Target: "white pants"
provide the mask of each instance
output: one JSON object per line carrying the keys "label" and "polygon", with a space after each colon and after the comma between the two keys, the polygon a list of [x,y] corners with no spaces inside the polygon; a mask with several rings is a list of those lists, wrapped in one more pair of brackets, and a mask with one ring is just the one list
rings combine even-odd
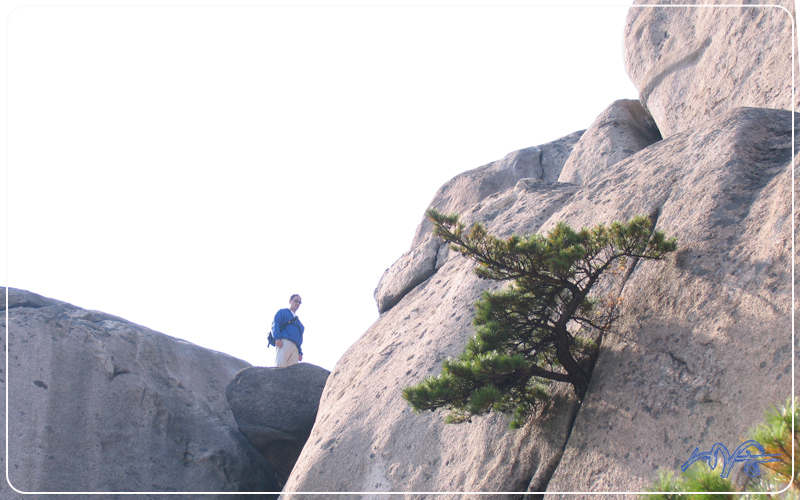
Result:
{"label": "white pants", "polygon": [[280,339],[282,343],[282,347],[278,347],[275,363],[276,367],[284,367],[299,363],[299,352],[295,343],[284,338]]}

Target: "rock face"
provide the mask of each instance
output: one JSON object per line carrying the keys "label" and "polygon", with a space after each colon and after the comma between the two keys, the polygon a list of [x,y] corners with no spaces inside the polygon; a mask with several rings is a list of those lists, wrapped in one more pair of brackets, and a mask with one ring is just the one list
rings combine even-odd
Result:
{"label": "rock face", "polygon": [[[627,72],[640,93],[640,101],[654,118],[663,137],[685,130],[694,129],[706,120],[717,117],[737,107],[759,107],[791,110],[798,105],[792,102],[792,19],[794,15],[794,2],[790,0],[775,2],[781,6],[699,7],[651,7],[652,4],[686,4],[682,1],[637,0],[629,11],[624,36],[624,61]],[[719,4],[732,2],[713,1],[702,4]]]}
{"label": "rock face", "polygon": [[[500,160],[460,174],[441,187],[431,204],[447,213],[455,211],[460,212],[473,206],[489,196],[512,187],[522,178],[552,183],[558,179],[564,164],[583,131],[579,131],[550,143],[513,152]],[[383,275],[375,291],[375,297],[379,312],[383,313],[395,305],[409,291],[433,275],[436,270],[437,254],[439,246],[430,234],[431,224],[424,219],[418,228],[410,249]]]}
{"label": "rock face", "polygon": [[[441,414],[414,415],[401,397],[402,388],[439,372],[443,358],[459,354],[472,332],[473,304],[490,284],[480,280],[471,272],[471,263],[450,253],[442,243],[430,236],[430,222],[422,220],[411,249],[384,275],[375,297],[384,312],[380,318],[342,358],[327,382],[316,424],[284,491],[527,491],[543,491],[558,463],[579,404],[569,387],[555,387],[552,402],[539,422],[509,433],[507,420],[497,415],[476,419],[468,425],[444,426]],[[442,186],[431,203],[442,211],[459,211],[468,220],[484,220],[492,230],[502,234],[538,231],[578,193],[579,185],[555,182],[567,157],[582,134],[577,132],[553,143],[512,153],[501,161],[464,173]],[[533,168],[509,168],[527,158],[536,158],[540,152],[550,151],[551,165],[540,172],[535,161],[523,162]],[[408,278],[415,266],[426,268],[418,285]],[[608,138],[611,148],[621,147],[616,135]],[[391,301],[382,301],[390,288],[394,295]]]}
{"label": "rock face", "polygon": [[[29,492],[234,492],[277,491],[274,472],[239,432],[224,396],[225,387],[237,372],[249,365],[243,361],[147,329],[111,315],[90,311],[20,290],[10,289],[7,331],[3,316],[3,342],[8,334],[9,348],[9,370],[3,379],[8,384],[9,456],[9,479],[14,488]],[[0,488],[3,499],[18,497],[5,482]],[[203,498],[230,498],[226,495],[210,495]],[[98,496],[77,495],[69,498],[94,498]],[[162,498],[156,495],[142,495],[137,498]]]}
{"label": "rock face", "polygon": [[792,172],[791,141],[791,113],[784,111],[744,108],[726,113],[697,130],[674,135],[625,160],[582,190],[554,218],[583,224],[641,213],[658,212],[658,228],[679,238],[679,253],[667,265],[640,263],[625,285],[625,302],[621,319],[602,347],[585,401],[578,414],[566,450],[547,491],[643,491],[655,478],[657,468],[679,470],[696,446],[705,452],[718,442],[734,448],[770,405],[783,403],[791,394],[791,217]]}
{"label": "rock face", "polygon": [[717,442],[735,444],[769,405],[781,402],[790,395],[791,299],[791,112],[740,107],[697,129],[673,135],[589,177],[582,186],[522,179],[514,187],[487,196],[460,212],[467,221],[482,220],[494,234],[542,232],[562,220],[577,228],[649,214],[657,221],[656,228],[679,238],[679,252],[667,261],[638,263],[624,282],[622,319],[602,347],[585,401],[580,408],[569,388],[555,385],[553,401],[538,420],[514,432],[507,430],[507,420],[492,414],[461,425],[443,425],[441,412],[414,415],[401,397],[402,388],[439,372],[442,358],[459,354],[472,332],[473,303],[491,283],[479,281],[471,272],[471,262],[438,246],[435,273],[398,300],[344,356],[330,377],[322,398],[317,423],[284,490],[284,498],[293,498],[291,491],[453,492],[492,491],[643,491],[655,478],[656,468],[679,468],[696,446],[705,449]]}
{"label": "rock face", "polygon": [[[286,499],[295,491],[424,492],[622,492],[615,496],[632,499],[654,482],[658,468],[677,470],[697,446],[706,451],[717,442],[733,447],[770,405],[779,404],[791,395],[791,313],[792,179],[798,163],[792,156],[791,69],[791,19],[779,8],[704,9],[635,7],[630,10],[625,37],[626,67],[641,93],[641,105],[617,101],[587,131],[556,142],[561,148],[559,167],[539,174],[534,161],[536,149],[518,151],[496,163],[459,175],[442,187],[430,204],[446,212],[458,211],[466,222],[483,221],[494,234],[545,232],[561,220],[577,228],[650,214],[658,229],[678,238],[680,250],[664,262],[637,262],[622,279],[623,295],[622,317],[603,343],[585,399],[580,405],[569,388],[553,384],[553,400],[538,419],[511,433],[504,418],[491,414],[454,427],[442,424],[442,412],[413,415],[401,396],[403,388],[440,372],[442,359],[459,354],[472,332],[473,305],[484,289],[499,286],[476,279],[471,263],[430,236],[430,223],[422,220],[410,249],[382,278],[375,295],[382,316],[342,358],[325,387],[316,424],[283,492]],[[653,114],[655,129],[644,110]]]}
{"label": "rock face", "polygon": [[[330,377],[322,398],[316,425],[283,491],[402,491],[523,490],[533,481],[543,484],[556,465],[577,403],[568,390],[555,394],[552,407],[561,411],[550,412],[545,420],[514,433],[508,432],[506,420],[496,416],[477,420],[470,425],[444,426],[439,414],[414,415],[401,397],[402,388],[438,371],[444,357],[458,354],[471,332],[472,305],[486,285],[471,273],[469,263],[464,260],[444,257],[435,274],[411,291],[396,305],[384,314],[340,360]],[[539,182],[488,197],[483,215],[496,214],[494,206],[512,195],[543,219],[572,196],[574,191],[569,185],[542,190]],[[517,461],[519,455],[528,456],[531,460]]]}
{"label": "rock face", "polygon": [[301,363],[287,367],[248,367],[239,372],[226,389],[226,396],[240,431],[276,471],[280,485],[285,483],[314,425],[321,395],[330,372],[323,368],[307,363]]}
{"label": "rock face", "polygon": [[557,181],[578,184],[583,184],[603,173],[606,169],[631,155],[660,140],[661,136],[652,118],[636,100],[621,100],[613,103],[599,116],[578,142],[560,174]]}

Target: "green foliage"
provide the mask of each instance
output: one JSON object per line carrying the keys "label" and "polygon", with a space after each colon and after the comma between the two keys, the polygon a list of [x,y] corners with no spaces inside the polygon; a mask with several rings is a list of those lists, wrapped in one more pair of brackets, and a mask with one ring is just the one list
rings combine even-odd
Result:
{"label": "green foliage", "polygon": [[620,298],[615,296],[597,297],[588,295],[604,273],[618,274],[629,258],[659,260],[677,248],[676,241],[653,229],[650,219],[644,216],[636,217],[627,223],[616,222],[576,231],[560,222],[546,235],[537,234],[499,238],[488,233],[484,225],[477,223],[468,230],[457,214],[445,215],[431,208],[426,213],[433,223],[435,235],[450,243],[450,248],[476,261],[475,273],[483,279],[512,282],[498,292],[486,292],[476,304],[475,333],[459,357],[444,361],[441,374],[404,389],[403,396],[416,412],[444,408],[451,411],[445,421],[452,423],[469,421],[472,416],[494,411],[512,415],[511,428],[520,427],[549,396],[545,386],[553,381],[571,383],[580,398],[584,395],[594,357],[602,335],[617,317]]}
{"label": "green foliage", "polygon": [[642,495],[641,498],[651,500],[726,500],[736,498],[730,492],[734,491],[733,486],[729,479],[721,477],[721,464],[716,471],[707,467],[703,468],[693,468],[681,477],[677,477],[672,473],[660,470],[658,480],[654,486],[648,490],[657,494]]}
{"label": "green foliage", "polygon": [[655,494],[650,494],[641,497],[651,500],[680,500],[684,498],[681,494],[672,492],[678,492],[685,491],[684,482],[676,478],[674,473],[663,470],[659,470],[658,474],[658,478],[651,488],[647,489],[648,492],[652,492]]}
{"label": "green foliage", "polygon": [[[717,470],[711,470],[706,461],[697,461],[681,476],[659,469],[658,478],[651,488],[646,490],[657,494],[640,495],[641,499],[654,500],[669,500],[686,499],[690,500],[723,499],[770,500],[774,499],[795,500],[800,499],[800,472],[797,467],[800,463],[796,454],[800,453],[798,430],[800,415],[800,408],[789,399],[781,408],[772,407],[765,413],[765,421],[750,430],[748,439],[754,440],[763,446],[765,454],[780,454],[780,462],[766,462],[758,464],[761,472],[758,477],[749,482],[743,491],[739,491],[728,479],[721,478],[722,462],[717,463]],[[795,444],[794,477],[792,473],[792,440]],[[757,492],[777,492],[786,489],[782,494],[766,494]]]}
{"label": "green foliage", "polygon": [[[800,411],[795,400],[794,411],[794,419],[792,413],[792,401],[788,400],[781,408],[772,407],[765,415],[765,422],[752,429],[750,433],[750,438],[760,443],[764,448],[766,454],[780,454],[780,462],[775,462],[763,464],[771,470],[770,476],[779,484],[787,484],[792,480],[796,488],[800,483]],[[795,453],[794,460],[794,475],[792,471],[792,444],[793,440]]]}

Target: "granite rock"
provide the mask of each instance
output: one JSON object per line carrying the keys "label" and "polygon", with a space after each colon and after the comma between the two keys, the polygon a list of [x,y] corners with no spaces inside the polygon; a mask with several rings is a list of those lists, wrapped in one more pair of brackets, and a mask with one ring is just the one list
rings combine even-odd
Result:
{"label": "granite rock", "polygon": [[601,113],[575,146],[561,172],[558,181],[581,184],[599,175],[607,168],[660,140],[661,136],[652,118],[637,100],[620,100],[613,103]]}
{"label": "granite rock", "polygon": [[248,367],[239,372],[227,387],[225,393],[239,429],[246,438],[276,471],[279,483],[283,486],[313,427],[322,393],[330,371],[312,364],[300,363],[286,367]]}
{"label": "granite rock", "polygon": [[[586,397],[578,413],[564,455],[547,491],[644,491],[656,478],[657,468],[678,471],[696,447],[706,452],[717,442],[734,449],[770,406],[782,404],[791,394],[792,236],[792,171],[797,170],[798,158],[792,158],[792,115],[785,111],[741,107],[726,113],[696,129],[676,134],[621,162],[581,190],[555,217],[580,224],[643,213],[658,214],[658,228],[679,238],[679,250],[666,264],[647,262],[638,264],[625,285],[622,317],[603,344]],[[635,494],[614,497],[635,499]]]}
{"label": "granite rock", "polygon": [[[626,71],[640,93],[639,101],[653,117],[663,138],[684,130],[694,129],[706,120],[717,117],[737,107],[757,107],[792,110],[797,108],[800,93],[792,101],[792,53],[794,49],[792,22],[795,13],[793,0],[782,0],[770,6],[742,2],[737,6],[718,0],[706,2],[698,6],[686,6],[687,1],[637,0],[629,10],[625,28],[623,53]],[[653,7],[654,3],[669,6]]]}
{"label": "granite rock", "polygon": [[[563,167],[583,131],[578,131],[552,142],[516,151],[499,160],[460,174],[443,185],[436,194],[430,204],[445,213],[460,212],[473,206],[489,196],[515,186],[520,179],[527,178],[549,183],[556,182]],[[408,292],[433,275],[437,267],[437,258],[442,246],[430,233],[431,225],[427,219],[423,219],[417,229],[410,250],[400,257],[382,276],[374,293],[375,299],[380,313],[388,311]]]}
{"label": "granite rock", "polygon": [[[790,393],[789,363],[791,296],[791,113],[777,110],[742,108],[730,111],[694,130],[672,135],[588,177],[583,185],[522,179],[514,187],[490,195],[460,212],[467,222],[482,220],[496,234],[544,232],[561,220],[578,227],[629,219],[638,214],[652,215],[657,228],[679,239],[679,251],[664,262],[637,262],[621,284],[625,298],[621,320],[603,344],[585,401],[580,406],[567,386],[553,384],[553,401],[538,418],[517,431],[509,431],[505,417],[494,415],[473,418],[472,423],[444,425],[442,411],[415,415],[401,397],[402,389],[440,371],[442,359],[458,355],[473,332],[474,303],[483,291],[499,285],[477,279],[467,258],[446,250],[439,252],[435,273],[402,297],[348,350],[327,381],[316,423],[284,490],[284,498],[294,498],[292,491],[441,492],[642,491],[655,477],[656,467],[673,468],[686,460],[694,446],[706,447],[716,442],[737,443],[745,430],[760,419],[766,406],[782,402]],[[442,498],[468,498],[472,495],[446,495]]]}
{"label": "granite rock", "polygon": [[[9,371],[2,378],[8,389],[9,484],[0,485],[3,499],[18,497],[11,487],[28,492],[218,492],[203,498],[229,498],[226,494],[240,492],[277,491],[273,471],[239,431],[224,396],[225,387],[247,362],[179,340],[104,313],[87,310],[21,290],[9,289],[8,326],[2,317],[3,343],[7,334]],[[98,496],[78,495],[69,498],[90,499]],[[163,498],[157,495],[142,495],[137,498]],[[45,494],[36,498],[62,498]]]}

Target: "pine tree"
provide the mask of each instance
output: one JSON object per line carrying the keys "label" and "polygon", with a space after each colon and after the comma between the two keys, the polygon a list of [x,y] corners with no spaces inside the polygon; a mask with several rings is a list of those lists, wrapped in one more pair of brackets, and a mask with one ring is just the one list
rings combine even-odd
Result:
{"label": "pine tree", "polygon": [[433,223],[434,234],[450,244],[450,248],[476,261],[475,274],[484,279],[511,283],[498,292],[486,292],[476,304],[475,333],[459,358],[444,360],[441,374],[404,389],[403,396],[416,412],[441,408],[450,409],[446,422],[458,423],[480,414],[496,411],[513,415],[511,428],[521,426],[547,397],[546,384],[563,381],[572,385],[578,397],[582,399],[588,386],[590,370],[603,334],[618,316],[619,298],[613,295],[600,298],[589,294],[605,273],[614,274],[623,269],[627,259],[662,259],[677,248],[676,241],[653,229],[653,224],[647,216],[639,216],[626,223],[616,222],[576,231],[560,222],[546,235],[537,234],[499,238],[488,233],[484,225],[476,222],[468,231],[457,214],[444,215],[431,207],[426,214]]}

